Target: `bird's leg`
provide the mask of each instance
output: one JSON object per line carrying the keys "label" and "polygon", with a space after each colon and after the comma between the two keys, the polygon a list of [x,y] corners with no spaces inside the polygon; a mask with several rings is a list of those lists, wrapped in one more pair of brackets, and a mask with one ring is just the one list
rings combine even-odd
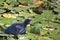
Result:
{"label": "bird's leg", "polygon": [[18,36],[16,35],[14,35],[14,38],[17,40],[18,40]]}

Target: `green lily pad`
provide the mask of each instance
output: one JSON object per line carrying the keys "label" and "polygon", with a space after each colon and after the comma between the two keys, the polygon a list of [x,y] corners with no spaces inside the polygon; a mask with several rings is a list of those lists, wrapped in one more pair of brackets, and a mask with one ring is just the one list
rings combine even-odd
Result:
{"label": "green lily pad", "polygon": [[32,3],[32,0],[18,0],[19,2],[24,3]]}
{"label": "green lily pad", "polygon": [[2,13],[6,11],[7,10],[0,9],[0,13]]}
{"label": "green lily pad", "polygon": [[34,4],[30,4],[27,6],[32,7],[38,7],[38,5]]}
{"label": "green lily pad", "polygon": [[34,15],[27,13],[25,13],[21,14],[23,13],[19,14],[19,16],[24,16],[26,18],[33,16],[34,16]]}
{"label": "green lily pad", "polygon": [[43,0],[41,1],[47,2],[49,0]]}
{"label": "green lily pad", "polygon": [[41,35],[43,35],[47,34],[47,31],[42,29],[41,31]]}
{"label": "green lily pad", "polygon": [[6,3],[10,3],[12,5],[17,5],[20,4],[16,1],[18,0],[6,0]]}
{"label": "green lily pad", "polygon": [[45,18],[47,20],[51,20],[53,17],[52,11],[50,10],[44,10],[41,16],[41,18]]}
{"label": "green lily pad", "polygon": [[28,12],[27,9],[28,8],[20,8],[18,7],[14,10],[17,12]]}
{"label": "green lily pad", "polygon": [[19,3],[15,0],[13,0],[9,3],[12,5],[18,5]]}
{"label": "green lily pad", "polygon": [[5,0],[0,0],[0,4],[2,4],[4,1]]}
{"label": "green lily pad", "polygon": [[41,37],[40,40],[54,40],[48,37]]}
{"label": "green lily pad", "polygon": [[60,6],[59,8],[55,8],[54,11],[59,12],[60,12]]}

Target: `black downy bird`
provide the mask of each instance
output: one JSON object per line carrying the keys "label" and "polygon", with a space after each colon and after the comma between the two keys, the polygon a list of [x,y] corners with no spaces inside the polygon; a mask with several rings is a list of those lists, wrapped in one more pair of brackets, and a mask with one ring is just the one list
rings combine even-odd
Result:
{"label": "black downy bird", "polygon": [[30,19],[26,19],[23,23],[19,23],[18,21],[18,23],[14,23],[10,26],[4,31],[6,35],[7,34],[11,34],[15,35],[20,34],[26,34],[26,28],[27,24],[31,23],[30,22]]}

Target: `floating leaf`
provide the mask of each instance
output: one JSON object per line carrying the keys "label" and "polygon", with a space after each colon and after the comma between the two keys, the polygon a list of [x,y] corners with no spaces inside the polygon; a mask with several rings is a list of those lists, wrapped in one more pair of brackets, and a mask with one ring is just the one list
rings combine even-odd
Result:
{"label": "floating leaf", "polygon": [[34,15],[27,13],[25,13],[21,14],[23,13],[19,14],[19,16],[24,16],[26,18],[33,16],[34,16]]}
{"label": "floating leaf", "polygon": [[18,7],[14,10],[17,12],[28,12],[27,9],[28,8],[20,8]]}
{"label": "floating leaf", "polygon": [[18,5],[19,3],[15,0],[13,0],[9,3],[12,5]]}
{"label": "floating leaf", "polygon": [[40,28],[37,26],[38,27],[34,26],[36,27],[32,26],[30,30],[30,32],[36,34],[40,34]]}
{"label": "floating leaf", "polygon": [[32,0],[18,0],[19,2],[24,3],[32,3]]}
{"label": "floating leaf", "polygon": [[20,4],[16,1],[18,0],[6,0],[6,3],[10,3],[12,5],[17,5]]}
{"label": "floating leaf", "polygon": [[45,18],[47,20],[51,20],[53,17],[52,11],[50,10],[44,10],[41,16],[41,18]]}
{"label": "floating leaf", "polygon": [[8,8],[10,6],[4,2],[4,7],[2,8]]}
{"label": "floating leaf", "polygon": [[11,18],[6,18],[0,17],[1,21],[0,19],[1,22],[0,23],[9,24],[9,25],[13,23],[15,19]]}
{"label": "floating leaf", "polygon": [[47,2],[49,0],[43,0],[41,1]]}
{"label": "floating leaf", "polygon": [[2,4],[4,1],[5,0],[0,0],[0,4]]}
{"label": "floating leaf", "polygon": [[48,37],[41,37],[40,40],[54,40]]}
{"label": "floating leaf", "polygon": [[47,34],[47,31],[42,29],[41,31],[41,35],[43,35]]}
{"label": "floating leaf", "polygon": [[34,4],[30,4],[27,6],[32,7],[38,7],[38,5]]}
{"label": "floating leaf", "polygon": [[60,13],[60,7],[56,8],[53,10]]}
{"label": "floating leaf", "polygon": [[0,8],[0,13],[2,13],[6,11],[7,10],[1,9]]}

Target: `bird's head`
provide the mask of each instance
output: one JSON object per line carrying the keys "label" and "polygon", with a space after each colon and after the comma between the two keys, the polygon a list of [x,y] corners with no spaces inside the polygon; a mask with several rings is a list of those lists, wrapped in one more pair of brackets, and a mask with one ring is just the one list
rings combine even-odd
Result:
{"label": "bird's head", "polygon": [[28,18],[27,20],[26,18],[23,24],[26,25],[30,24],[31,19]]}
{"label": "bird's head", "polygon": [[30,19],[26,19],[25,22],[27,24],[29,24],[31,20]]}

